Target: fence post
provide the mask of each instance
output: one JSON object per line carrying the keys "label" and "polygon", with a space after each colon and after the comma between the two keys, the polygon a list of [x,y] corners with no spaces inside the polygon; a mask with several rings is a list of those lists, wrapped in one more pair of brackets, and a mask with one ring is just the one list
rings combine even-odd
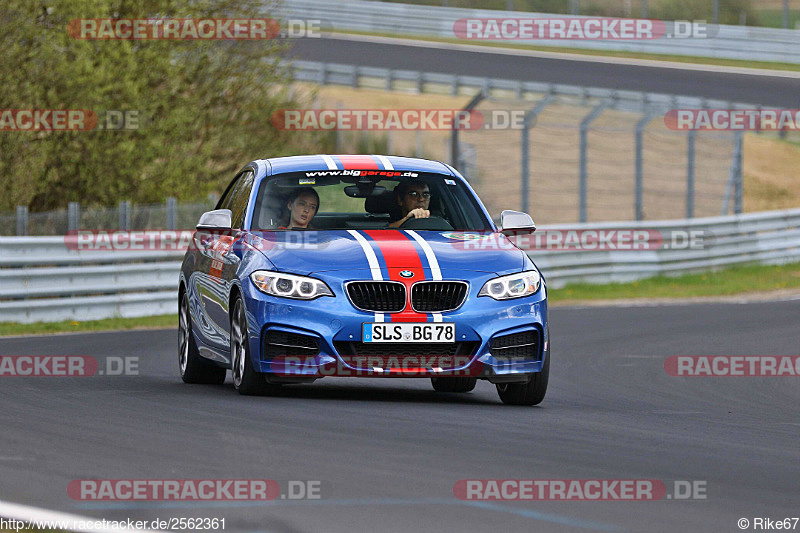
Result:
{"label": "fence post", "polygon": [[118,206],[119,220],[119,229],[129,231],[131,228],[131,201],[124,200],[119,202]]}
{"label": "fence post", "polygon": [[173,230],[177,228],[177,201],[175,197],[166,197],[166,229]]}
{"label": "fence post", "polygon": [[521,211],[525,212],[529,212],[529,144],[530,135],[529,130],[533,125],[537,116],[556,98],[553,95],[548,93],[543,99],[536,104],[536,106],[525,114],[523,124],[521,144]]}
{"label": "fence post", "polygon": [[644,216],[643,207],[643,134],[647,124],[654,118],[655,114],[651,112],[646,112],[645,116],[638,121],[635,128],[635,219],[638,221],[643,220]]}
{"label": "fence post", "polygon": [[27,206],[16,206],[16,236],[27,236],[28,234],[29,211]]}
{"label": "fence post", "polygon": [[79,229],[80,221],[80,207],[78,202],[68,202],[68,208],[67,219],[68,231],[76,231]]}
{"label": "fence post", "polygon": [[[456,123],[455,120],[451,133],[451,138],[450,155],[451,165],[458,170],[459,164],[459,150],[458,131],[456,127],[455,128]],[[464,112],[468,112],[475,108],[486,96],[485,94],[481,89],[461,111]]]}
{"label": "fence post", "polygon": [[736,138],[735,143],[735,152],[734,156],[735,160],[736,175],[734,201],[734,214],[741,214],[743,209],[743,132],[740,130],[735,133]]}
{"label": "fence post", "polygon": [[580,174],[579,197],[579,220],[582,224],[587,221],[587,203],[588,169],[587,151],[588,145],[588,127],[605,109],[611,105],[614,99],[607,99],[594,107],[591,112],[582,119],[580,126]]}
{"label": "fence post", "polygon": [[742,166],[743,132],[737,131],[734,138],[734,151],[732,157],[728,180],[726,186],[721,213],[723,216],[727,214],[729,210],[731,192],[733,191],[734,197],[734,213],[739,214],[742,210],[743,185]]}
{"label": "fence post", "polygon": [[695,183],[695,148],[696,130],[692,129],[688,131],[687,138],[687,185],[686,208],[686,218],[694,218]]}

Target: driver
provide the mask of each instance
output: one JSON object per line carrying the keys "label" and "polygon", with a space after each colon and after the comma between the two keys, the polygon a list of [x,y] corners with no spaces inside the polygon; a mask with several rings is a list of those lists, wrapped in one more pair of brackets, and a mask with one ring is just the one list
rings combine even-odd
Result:
{"label": "driver", "polygon": [[428,185],[422,180],[416,179],[399,183],[394,190],[397,203],[402,208],[402,218],[390,223],[388,227],[399,228],[408,220],[412,218],[429,218],[430,214],[429,207],[431,195]]}

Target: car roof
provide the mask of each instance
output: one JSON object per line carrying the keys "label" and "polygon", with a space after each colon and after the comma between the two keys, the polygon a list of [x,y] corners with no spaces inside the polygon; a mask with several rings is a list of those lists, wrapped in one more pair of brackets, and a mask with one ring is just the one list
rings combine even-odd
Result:
{"label": "car roof", "polygon": [[441,162],[418,158],[395,156],[371,155],[338,155],[318,154],[272,158],[257,161],[254,163],[264,163],[267,168],[267,176],[300,171],[318,171],[339,169],[358,170],[391,170],[427,172],[445,174],[451,176],[455,175],[450,167]]}

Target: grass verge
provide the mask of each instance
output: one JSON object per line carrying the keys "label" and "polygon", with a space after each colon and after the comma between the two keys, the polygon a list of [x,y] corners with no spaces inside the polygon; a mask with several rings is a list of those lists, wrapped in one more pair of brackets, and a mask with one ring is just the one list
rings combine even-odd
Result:
{"label": "grass verge", "polygon": [[548,298],[551,302],[560,304],[595,300],[636,299],[687,299],[705,297],[745,295],[755,293],[765,293],[790,289],[800,289],[800,262],[777,266],[744,265],[727,268],[719,271],[684,275],[679,277],[660,276],[627,283],[615,283],[600,285],[581,283],[570,284],[560,289],[549,289]]}
{"label": "grass verge", "polygon": [[87,321],[69,321],[46,323],[41,322],[28,324],[23,324],[8,322],[0,322],[0,336],[47,334],[54,333],[122,330],[165,328],[173,327],[177,329],[178,319],[176,315],[164,315],[148,317],[130,318],[115,318]]}

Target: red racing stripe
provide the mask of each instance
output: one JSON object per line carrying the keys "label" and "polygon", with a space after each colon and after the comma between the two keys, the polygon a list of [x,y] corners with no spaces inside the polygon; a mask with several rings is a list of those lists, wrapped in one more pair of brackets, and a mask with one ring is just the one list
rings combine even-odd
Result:
{"label": "red racing stripe", "polygon": [[[416,313],[411,307],[411,286],[414,282],[426,279],[419,253],[411,239],[402,231],[394,230],[364,230],[363,232],[373,240],[382,254],[388,270],[390,280],[402,282],[406,287],[407,299],[406,308],[403,312],[390,314],[391,322],[428,322],[428,315],[424,313]],[[415,275],[411,278],[403,278],[398,273],[404,270],[409,270]]]}
{"label": "red racing stripe", "polygon": [[340,160],[345,170],[379,170],[379,167],[375,159],[369,155],[339,155],[334,157]]}

